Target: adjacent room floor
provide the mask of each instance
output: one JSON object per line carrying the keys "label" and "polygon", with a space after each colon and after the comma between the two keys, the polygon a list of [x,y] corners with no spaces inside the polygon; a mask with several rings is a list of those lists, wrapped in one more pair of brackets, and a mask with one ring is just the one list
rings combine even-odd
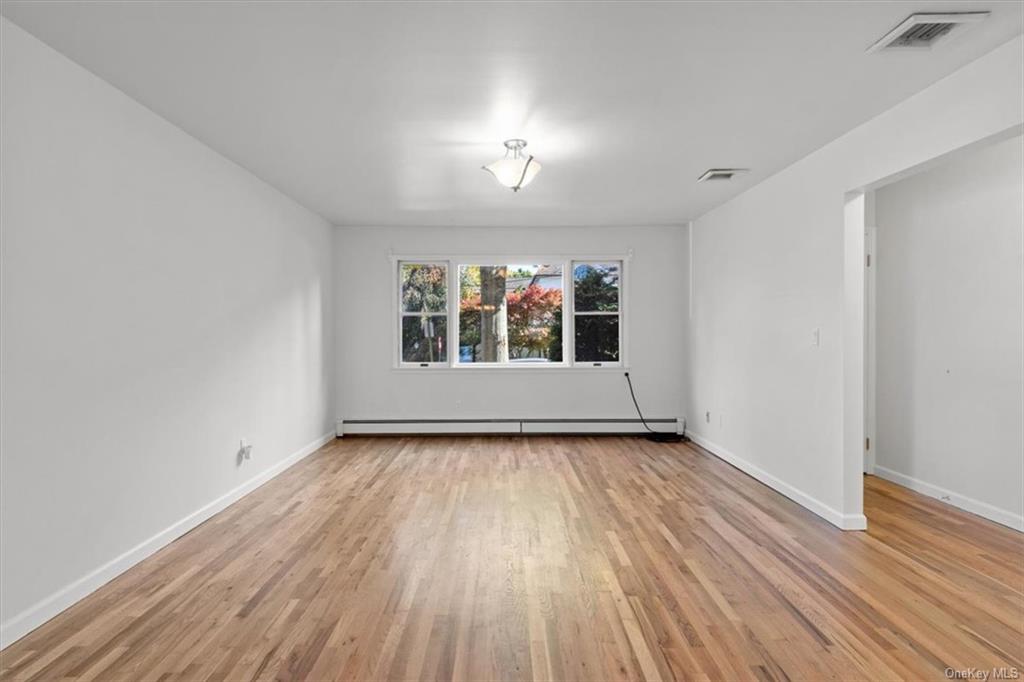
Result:
{"label": "adjacent room floor", "polygon": [[947,669],[1024,667],[1024,536],[873,477],[866,478],[867,532],[843,532],[695,446],[656,444],[630,437],[408,438],[347,438],[330,444],[2,652],[2,676],[11,680],[511,679],[945,679]]}

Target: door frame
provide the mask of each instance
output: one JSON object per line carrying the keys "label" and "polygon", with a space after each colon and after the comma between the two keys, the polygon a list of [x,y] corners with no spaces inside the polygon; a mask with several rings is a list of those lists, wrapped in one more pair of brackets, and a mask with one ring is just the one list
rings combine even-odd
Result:
{"label": "door frame", "polygon": [[[843,251],[842,370],[843,382],[842,440],[843,448],[843,494],[846,508],[863,510],[863,478],[869,465],[872,471],[876,465],[877,453],[875,407],[876,399],[875,314],[877,306],[875,264],[879,255],[874,247],[877,235],[874,207],[874,192],[878,189],[993,144],[1024,134],[1024,124],[1019,124],[846,192],[844,200]],[[867,267],[869,226],[871,234],[872,268]],[[851,529],[866,528],[866,520],[861,514],[861,522],[851,524]],[[866,446],[868,436],[872,439],[870,451]],[[869,296],[869,269],[871,284]]]}

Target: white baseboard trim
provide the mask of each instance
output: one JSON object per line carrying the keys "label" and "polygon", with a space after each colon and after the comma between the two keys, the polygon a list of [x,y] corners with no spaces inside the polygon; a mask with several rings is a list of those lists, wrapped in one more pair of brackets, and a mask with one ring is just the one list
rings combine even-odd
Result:
{"label": "white baseboard trim", "polygon": [[1013,529],[1024,533],[1024,516],[999,508],[987,503],[974,499],[879,465],[876,463],[874,470],[875,475],[912,490]]}
{"label": "white baseboard trim", "polygon": [[344,431],[346,435],[373,435],[462,434],[519,434],[521,430],[520,423],[516,421],[512,422],[482,421],[478,422],[466,421],[462,422],[450,421],[420,422],[380,421],[353,422],[349,421],[344,421]]}
{"label": "white baseboard trim", "polygon": [[[600,421],[580,420],[578,421],[525,421],[521,422],[523,434],[643,434],[647,433],[642,423],[615,421]],[[675,422],[653,422],[648,419],[648,424],[655,430],[676,433],[676,428]]]}
{"label": "white baseboard trim", "polygon": [[699,434],[692,432],[688,434],[693,441],[712,454],[771,488],[843,530],[864,530],[868,527],[866,517],[862,514],[844,514],[772,475]]}
{"label": "white baseboard trim", "polygon": [[335,432],[329,432],[307,444],[283,460],[153,536],[0,624],[0,649],[5,648],[82,599],[122,573],[140,562],[311,454],[335,438]]}
{"label": "white baseboard trim", "polygon": [[[638,418],[596,419],[577,418],[555,419],[505,418],[483,419],[450,418],[446,419],[358,419],[336,420],[336,432],[340,434],[384,434],[405,435],[428,434],[646,434],[646,429]],[[675,419],[647,419],[648,424],[655,430],[674,433],[681,432],[681,420]]]}

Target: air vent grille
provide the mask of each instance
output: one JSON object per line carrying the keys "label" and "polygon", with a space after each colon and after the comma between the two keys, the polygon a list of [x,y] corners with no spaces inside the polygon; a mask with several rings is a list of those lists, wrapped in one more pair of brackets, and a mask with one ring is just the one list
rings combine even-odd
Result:
{"label": "air vent grille", "polygon": [[956,24],[950,23],[924,23],[915,25],[895,39],[890,45],[890,47],[902,46],[912,46],[922,44],[929,44],[951,31]]}
{"label": "air vent grille", "polygon": [[963,12],[961,13],[941,13],[913,14],[871,46],[867,52],[885,50],[916,49],[929,49],[959,26],[968,25],[982,21],[988,16],[989,12]]}
{"label": "air vent grille", "polygon": [[739,168],[714,168],[708,170],[698,177],[698,182],[731,180],[736,175],[746,173],[749,169]]}

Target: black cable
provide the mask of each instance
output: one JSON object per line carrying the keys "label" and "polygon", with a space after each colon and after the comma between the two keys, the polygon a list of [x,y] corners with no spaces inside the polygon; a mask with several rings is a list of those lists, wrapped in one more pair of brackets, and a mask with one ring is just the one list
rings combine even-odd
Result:
{"label": "black cable", "polygon": [[670,443],[673,442],[683,442],[687,440],[685,434],[685,421],[684,424],[684,433],[680,434],[673,432],[668,432],[656,431],[649,426],[641,412],[632,384],[630,377],[629,372],[624,373],[628,385],[631,397],[637,412],[644,427],[650,433],[645,437],[654,442]]}
{"label": "black cable", "polygon": [[640,410],[631,381],[629,373],[625,372],[624,374],[627,382],[633,403],[644,427],[651,433],[656,433],[647,423]]}

